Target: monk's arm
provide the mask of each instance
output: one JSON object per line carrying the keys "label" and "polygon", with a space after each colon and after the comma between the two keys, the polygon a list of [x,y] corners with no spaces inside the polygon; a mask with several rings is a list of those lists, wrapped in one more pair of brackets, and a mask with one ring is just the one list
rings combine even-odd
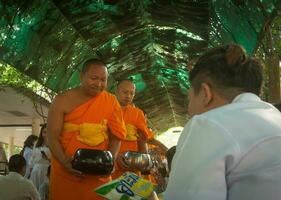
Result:
{"label": "monk's arm", "polygon": [[138,151],[142,152],[143,153],[148,153],[148,149],[147,140],[152,137],[152,132],[149,132],[149,130],[147,126],[147,121],[143,112],[143,111],[140,110],[139,112],[137,121],[138,125],[138,136],[139,134],[138,143]]}
{"label": "monk's arm", "polygon": [[47,125],[48,129],[47,133],[50,150],[51,150],[54,157],[59,161],[61,165],[65,166],[67,158],[66,157],[63,150],[59,140],[60,139],[60,135],[62,131],[63,127],[64,113],[62,106],[63,101],[61,97],[56,97],[49,109],[48,116]]}
{"label": "monk's arm", "polygon": [[152,138],[147,141],[149,145],[150,144],[155,145],[159,147],[164,154],[167,152],[168,148],[162,143],[156,139],[154,138]]}
{"label": "monk's arm", "polygon": [[69,172],[79,177],[83,177],[83,174],[79,171],[72,168],[71,162],[72,158],[68,158],[65,154],[60,142],[60,136],[63,130],[64,118],[65,111],[64,111],[63,107],[64,103],[65,105],[64,98],[60,96],[57,96],[51,105],[49,109],[47,124],[47,134],[49,145],[49,147],[53,155],[64,168]]}
{"label": "monk's arm", "polygon": [[144,135],[140,130],[139,132],[138,147],[138,151],[144,153],[148,153],[148,147],[146,139],[144,136]]}
{"label": "monk's arm", "polygon": [[115,160],[116,160],[121,146],[121,143],[120,138],[125,138],[126,134],[126,130],[124,121],[123,120],[121,107],[116,98],[115,97],[112,107],[114,108],[112,114],[108,120],[109,128],[111,133],[109,136],[109,144],[108,149],[112,154]]}
{"label": "monk's arm", "polygon": [[119,138],[118,138],[112,134],[110,135],[109,144],[109,150],[112,154],[114,159],[116,159],[119,152],[121,146],[121,142]]}

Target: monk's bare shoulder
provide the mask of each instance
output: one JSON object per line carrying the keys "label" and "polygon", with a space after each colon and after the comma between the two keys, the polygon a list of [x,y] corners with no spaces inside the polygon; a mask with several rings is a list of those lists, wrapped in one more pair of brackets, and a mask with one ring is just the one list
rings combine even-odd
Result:
{"label": "monk's bare shoulder", "polygon": [[78,92],[79,92],[77,88],[74,88],[60,93],[55,97],[52,103],[52,107],[54,107],[56,109],[60,110],[65,113],[66,113],[71,109],[72,105],[73,102],[70,101],[72,98],[75,102],[76,96],[77,98]]}
{"label": "monk's bare shoulder", "polygon": [[60,93],[56,96],[56,98],[61,99],[65,99],[72,98],[78,95],[79,91],[79,90],[78,88],[74,88],[74,89],[67,90]]}
{"label": "monk's bare shoulder", "polygon": [[68,100],[70,99],[68,98],[73,98],[77,92],[77,89],[73,89],[65,91],[64,91],[56,95],[56,96],[53,101],[53,103],[58,104],[64,103]]}

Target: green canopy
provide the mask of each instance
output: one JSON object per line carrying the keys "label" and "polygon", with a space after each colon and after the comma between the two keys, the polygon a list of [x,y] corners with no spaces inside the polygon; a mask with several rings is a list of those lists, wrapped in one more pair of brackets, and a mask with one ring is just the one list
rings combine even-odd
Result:
{"label": "green canopy", "polygon": [[118,80],[131,77],[136,84],[138,93],[135,100],[136,105],[144,110],[150,120],[152,129],[159,132],[171,127],[184,125],[187,117],[187,90],[189,86],[187,65],[190,61],[208,48],[219,44],[233,42],[242,44],[249,53],[253,53],[259,42],[267,24],[269,24],[280,7],[280,0],[140,0],[63,0],[59,1],[43,0],[28,1],[0,0],[0,58],[2,62],[6,62],[54,91],[59,91],[79,85],[79,71],[84,60],[88,58],[99,58],[106,62],[110,73],[109,90],[113,89],[114,83]]}

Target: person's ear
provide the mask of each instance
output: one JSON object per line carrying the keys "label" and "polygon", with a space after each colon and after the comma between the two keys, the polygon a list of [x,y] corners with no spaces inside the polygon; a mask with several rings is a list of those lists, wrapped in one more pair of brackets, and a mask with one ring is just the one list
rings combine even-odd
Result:
{"label": "person's ear", "polygon": [[26,170],[26,166],[25,164],[19,173],[23,176],[25,175]]}
{"label": "person's ear", "polygon": [[203,93],[203,99],[204,97],[203,102],[204,106],[207,106],[212,102],[213,98],[213,92],[209,84],[205,83],[202,83],[201,85],[201,89]]}
{"label": "person's ear", "polygon": [[82,71],[79,76],[80,82],[82,81],[83,73]]}

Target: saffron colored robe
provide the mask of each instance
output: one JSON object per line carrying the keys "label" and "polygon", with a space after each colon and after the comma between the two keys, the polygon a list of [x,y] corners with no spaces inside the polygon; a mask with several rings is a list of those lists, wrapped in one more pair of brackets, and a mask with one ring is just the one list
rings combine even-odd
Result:
{"label": "saffron colored robe", "polygon": [[[153,137],[153,133],[148,129],[146,119],[144,115],[143,111],[138,108],[131,105],[127,105],[129,106],[122,107],[123,118],[126,125],[127,134],[125,139],[122,139],[121,142],[120,153],[122,153],[128,151],[139,151],[138,144],[139,137],[139,133],[142,133],[145,139],[149,139]],[[114,179],[117,178],[125,172],[128,171],[117,164],[117,165],[114,166],[116,167],[115,171],[112,176]]]}
{"label": "saffron colored robe", "polygon": [[[83,104],[77,107],[71,112],[64,117],[64,129],[60,137],[60,141],[66,156],[71,157],[74,155],[77,149],[82,148],[105,150],[108,150],[108,127],[111,133],[120,139],[123,139],[126,135],[126,130],[124,122],[122,118],[122,111],[116,97],[107,92],[103,91],[102,93]],[[94,200],[103,199],[94,192],[95,188],[111,180],[111,176],[103,176],[87,175],[83,178],[77,177],[66,171],[54,157],[52,160],[52,165],[50,183],[50,200]]]}

